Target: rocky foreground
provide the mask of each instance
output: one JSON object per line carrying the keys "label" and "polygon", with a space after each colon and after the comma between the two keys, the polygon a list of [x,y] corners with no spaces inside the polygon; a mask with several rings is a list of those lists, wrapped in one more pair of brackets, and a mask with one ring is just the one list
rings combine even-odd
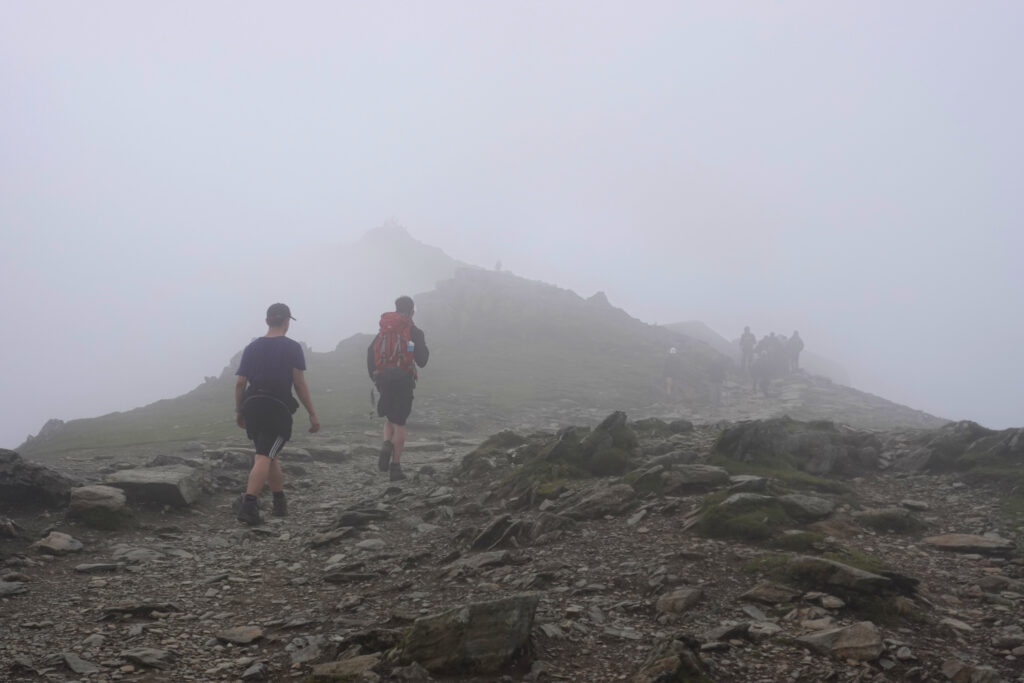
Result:
{"label": "rocky foreground", "polygon": [[503,432],[478,445],[452,437],[411,444],[404,463],[410,479],[393,485],[379,471],[370,437],[311,440],[285,452],[289,516],[273,518],[265,495],[263,526],[240,526],[230,510],[247,473],[251,453],[244,444],[194,445],[180,453],[121,453],[70,462],[63,475],[23,462],[12,452],[0,452],[0,623],[0,680],[159,680],[530,681],[957,681],[977,683],[1024,680],[1024,561],[1019,552],[1023,529],[1003,481],[983,478],[977,463],[1020,466],[1020,432],[991,433],[966,423],[930,432],[876,433],[784,420],[701,426],[652,420],[629,422],[617,413],[596,427],[541,434]]}

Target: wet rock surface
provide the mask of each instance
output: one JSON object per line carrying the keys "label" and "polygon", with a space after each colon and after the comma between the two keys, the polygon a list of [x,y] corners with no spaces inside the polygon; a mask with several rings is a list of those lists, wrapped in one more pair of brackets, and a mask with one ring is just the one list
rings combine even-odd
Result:
{"label": "wet rock surface", "polygon": [[[0,537],[0,680],[153,681],[157,680],[586,681],[1007,681],[1024,680],[1024,561],[1020,559],[1021,521],[1003,506],[1001,492],[984,483],[962,481],[956,473],[909,473],[856,452],[856,468],[833,461],[824,480],[763,467],[746,476],[715,448],[724,426],[697,425],[676,431],[634,429],[636,443],[621,434],[627,426],[618,415],[606,422],[619,435],[588,441],[585,431],[570,441],[614,464],[606,475],[536,477],[520,490],[502,486],[520,466],[529,435],[503,436],[481,453],[457,435],[426,437],[402,459],[409,478],[395,486],[377,471],[373,437],[358,434],[303,446],[302,470],[286,476],[289,516],[271,517],[269,495],[261,499],[265,524],[246,528],[230,512],[247,473],[245,444],[209,444],[190,454],[203,483],[192,503],[174,506],[163,499],[129,503],[135,522],[125,529],[95,528],[71,517],[16,509],[6,520],[13,533]],[[779,523],[754,540],[716,536],[693,522],[712,508],[745,512],[777,511]],[[921,525],[899,530],[865,525],[859,512],[905,510]],[[130,470],[154,461],[155,453],[116,456]],[[666,486],[662,475],[675,471],[700,486]],[[847,446],[864,444],[842,431],[824,430]],[[881,453],[904,437],[875,435]],[[75,477],[101,481],[104,463]],[[56,553],[31,545],[48,537]],[[619,470],[620,454],[637,478]],[[554,432],[535,443],[557,443]]]}

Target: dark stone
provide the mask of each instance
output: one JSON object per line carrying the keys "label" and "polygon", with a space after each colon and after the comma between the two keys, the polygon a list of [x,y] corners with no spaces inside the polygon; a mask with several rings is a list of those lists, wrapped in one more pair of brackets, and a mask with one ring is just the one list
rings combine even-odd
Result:
{"label": "dark stone", "polygon": [[495,674],[526,649],[540,595],[530,594],[492,601],[474,603],[436,615],[416,619],[406,638],[399,657],[405,662],[416,662],[435,673]]}
{"label": "dark stone", "polygon": [[68,503],[71,488],[76,482],[44,466],[26,461],[16,452],[0,448],[0,509],[8,510],[21,508],[62,507]]}

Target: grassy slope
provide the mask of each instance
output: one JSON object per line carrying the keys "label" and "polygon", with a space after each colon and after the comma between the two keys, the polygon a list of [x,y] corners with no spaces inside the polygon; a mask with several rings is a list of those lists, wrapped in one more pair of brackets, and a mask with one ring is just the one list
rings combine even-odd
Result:
{"label": "grassy slope", "polygon": [[[417,322],[426,332],[432,356],[417,389],[417,415],[435,414],[443,425],[475,414],[516,420],[517,415],[535,414],[546,405],[568,400],[587,409],[624,410],[632,414],[654,402],[666,351],[672,345],[679,349],[685,375],[680,385],[697,401],[709,362],[717,355],[710,346],[667,329],[642,323],[598,298],[586,300],[569,291],[506,274],[464,269],[453,279],[441,282],[436,290],[417,296]],[[70,422],[50,436],[29,442],[20,449],[25,454],[53,453],[71,449],[190,440],[213,442],[240,434],[234,423],[232,366],[220,377],[203,384],[187,394],[127,412]],[[331,353],[307,353],[308,377],[317,410],[326,429],[336,431],[367,428],[370,384],[365,367],[365,350],[372,337],[360,334],[342,341]],[[296,426],[300,429],[306,417],[300,408]],[[488,423],[468,418],[470,424]]]}

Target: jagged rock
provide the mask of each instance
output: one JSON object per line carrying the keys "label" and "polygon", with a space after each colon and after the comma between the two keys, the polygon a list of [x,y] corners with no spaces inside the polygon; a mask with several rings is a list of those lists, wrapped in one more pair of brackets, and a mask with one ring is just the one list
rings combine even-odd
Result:
{"label": "jagged rock", "polygon": [[956,552],[1001,555],[1011,553],[1015,547],[1012,541],[992,536],[981,536],[969,534],[947,534],[924,538],[922,542],[940,550]]}
{"label": "jagged rock", "polygon": [[625,484],[614,484],[609,486],[603,486],[594,490],[587,496],[564,512],[565,516],[578,520],[594,519],[609,515],[620,514],[632,506],[636,498],[636,493],[631,485]]}
{"label": "jagged rock", "polygon": [[52,555],[62,555],[81,551],[84,547],[81,542],[69,535],[61,532],[52,531],[47,537],[33,544],[32,547],[41,552]]}
{"label": "jagged rock", "polygon": [[118,544],[113,547],[112,559],[118,560],[133,564],[139,564],[161,560],[165,558],[165,553],[151,548],[141,547],[135,547],[123,544]]}
{"label": "jagged rock", "polygon": [[802,596],[803,592],[799,590],[780,584],[772,582],[761,582],[738,597],[742,600],[749,600],[759,602],[770,605],[782,604],[794,602]]}
{"label": "jagged rock", "polygon": [[836,561],[810,556],[798,556],[790,559],[786,569],[788,574],[808,586],[820,590],[841,588],[865,594],[877,594],[885,591],[893,585],[889,578],[850,566]]}
{"label": "jagged rock", "polygon": [[391,679],[398,681],[403,681],[409,683],[429,683],[434,680],[426,669],[415,662],[407,666],[394,668],[391,672]]}
{"label": "jagged rock", "polygon": [[372,669],[380,664],[380,654],[371,654],[353,657],[349,659],[319,664],[313,667],[310,681],[319,682],[325,682],[332,681],[348,683],[375,683],[381,679]]}
{"label": "jagged rock", "polygon": [[875,625],[871,622],[859,622],[847,627],[831,629],[803,636],[796,639],[814,651],[823,654],[829,654],[838,658],[859,661],[873,661],[881,655],[884,649],[880,633]]}
{"label": "jagged rock", "polygon": [[529,531],[530,540],[536,541],[549,533],[560,531],[574,527],[576,523],[573,519],[556,514],[547,512],[542,512],[534,521]]}
{"label": "jagged rock", "polygon": [[523,532],[523,524],[512,519],[510,515],[502,515],[492,521],[470,544],[470,550],[478,551],[518,545],[515,539]]}
{"label": "jagged rock", "polygon": [[141,602],[112,607],[105,608],[103,619],[109,619],[121,616],[130,616],[151,618],[156,614],[167,614],[181,611],[178,607],[172,603],[159,603]]}
{"label": "jagged rock", "polygon": [[709,465],[693,464],[679,465],[663,475],[663,492],[670,494],[682,492],[689,492],[704,491],[728,485],[731,481],[728,472],[721,468]]}
{"label": "jagged rock", "polygon": [[106,484],[123,489],[130,501],[163,504],[179,507],[187,506],[197,501],[202,492],[203,476],[201,471],[185,466],[175,465],[161,467],[119,470],[106,477]]}
{"label": "jagged rock", "polygon": [[46,507],[61,507],[67,504],[71,487],[75,484],[72,480],[42,465],[25,461],[18,453],[5,449],[0,449],[0,509],[6,509]]}
{"label": "jagged rock", "polygon": [[126,495],[121,489],[113,487],[100,485],[90,485],[71,489],[68,516],[94,528],[107,529],[115,529],[120,528],[131,522],[132,517],[131,512],[126,506]]}
{"label": "jagged rock", "polygon": [[89,574],[105,572],[114,572],[121,568],[123,565],[115,563],[87,563],[77,565],[74,569],[75,573]]}
{"label": "jagged rock", "polygon": [[683,634],[678,634],[658,641],[645,660],[639,671],[630,679],[632,683],[666,683],[670,681],[695,681],[708,680],[704,675],[704,666],[699,653],[700,646],[696,640]]}
{"label": "jagged rock", "polygon": [[657,612],[679,614],[683,613],[700,601],[703,595],[702,589],[697,588],[680,588],[670,593],[660,596],[656,603]]}
{"label": "jagged rock", "polygon": [[12,520],[5,517],[0,517],[0,538],[15,539],[25,537],[25,530]]}
{"label": "jagged rock", "polygon": [[735,475],[730,477],[730,490],[737,493],[743,492],[756,493],[763,493],[767,492],[769,480],[764,477],[753,475]]}
{"label": "jagged rock", "polygon": [[801,494],[787,494],[778,498],[784,509],[789,515],[795,519],[803,521],[812,521],[826,518],[834,511],[835,505],[832,501],[818,497]]}
{"label": "jagged rock", "polygon": [[964,663],[956,659],[952,659],[944,662],[941,669],[943,675],[952,683],[1002,683],[1003,679],[996,670],[988,666],[976,666]]}
{"label": "jagged rock", "polygon": [[449,571],[462,568],[477,569],[488,567],[498,566],[510,563],[513,559],[508,550],[499,550],[474,554],[464,558],[458,559],[449,566]]}
{"label": "jagged rock", "polygon": [[265,662],[256,662],[247,668],[241,675],[241,679],[244,681],[265,679],[268,673],[268,668]]}
{"label": "jagged rock", "polygon": [[540,595],[529,594],[493,601],[474,603],[436,615],[417,619],[408,634],[401,651],[403,661],[415,661],[432,672],[482,674],[495,673],[526,647]]}

